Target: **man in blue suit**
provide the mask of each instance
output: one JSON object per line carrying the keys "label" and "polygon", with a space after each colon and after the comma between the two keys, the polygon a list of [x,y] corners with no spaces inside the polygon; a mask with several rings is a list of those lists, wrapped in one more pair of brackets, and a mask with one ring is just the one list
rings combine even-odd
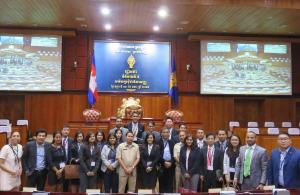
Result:
{"label": "man in blue suit", "polygon": [[274,185],[278,188],[300,188],[300,151],[292,147],[292,142],[289,135],[286,133],[280,133],[278,136],[278,142],[279,148],[272,151],[268,165],[268,185]]}

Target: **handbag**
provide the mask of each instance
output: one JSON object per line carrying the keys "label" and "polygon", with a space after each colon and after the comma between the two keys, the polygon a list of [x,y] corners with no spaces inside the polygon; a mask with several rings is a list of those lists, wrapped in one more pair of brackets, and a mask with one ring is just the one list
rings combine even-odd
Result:
{"label": "handbag", "polygon": [[64,169],[65,180],[66,179],[79,179],[79,165],[66,165]]}

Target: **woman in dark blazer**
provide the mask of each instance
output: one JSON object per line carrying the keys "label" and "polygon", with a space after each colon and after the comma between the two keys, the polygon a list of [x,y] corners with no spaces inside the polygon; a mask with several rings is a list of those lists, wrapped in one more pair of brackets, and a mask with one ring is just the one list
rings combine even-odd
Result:
{"label": "woman in dark blazer", "polygon": [[152,189],[154,193],[154,191],[156,184],[158,174],[157,171],[157,166],[159,162],[160,158],[160,148],[158,145],[154,144],[155,137],[153,133],[147,133],[145,139],[144,143],[145,143],[141,148],[141,152],[140,156],[142,169],[142,187],[146,189]]}
{"label": "woman in dark blazer", "polygon": [[[95,136],[96,136],[97,147],[99,148],[100,152],[101,155],[101,152],[105,144],[106,144],[104,131],[101,129],[99,129],[96,134]],[[104,174],[101,170],[101,166],[102,162],[100,157],[100,161],[99,168],[97,174],[97,187],[101,189],[102,192],[103,184],[103,174]]]}
{"label": "woman in dark blazer", "polygon": [[64,175],[63,174],[64,168],[67,162],[65,149],[62,145],[62,135],[61,131],[55,131],[53,134],[53,141],[49,151],[49,160],[50,170],[48,174],[48,184],[51,192],[62,192],[63,190]]}
{"label": "woman in dark blazer", "polygon": [[94,189],[96,188],[97,178],[97,171],[99,167],[100,160],[100,156],[101,156],[99,148],[97,146],[95,135],[93,132],[88,132],[85,139],[86,143],[82,145],[80,151],[79,155],[80,171],[80,192],[85,193],[87,188],[88,189]]}
{"label": "woman in dark blazer", "polygon": [[[80,130],[78,131],[77,131],[74,138],[74,142],[72,143],[70,151],[71,151],[71,157],[70,164],[79,164],[79,152],[82,145],[83,143],[84,135]],[[79,191],[79,183],[80,185],[79,179],[71,179],[70,182],[70,191],[74,193]]]}
{"label": "woman in dark blazer", "polygon": [[197,146],[195,139],[193,138],[191,134],[187,135],[184,141],[184,145],[181,147],[180,154],[179,162],[180,164],[182,178],[182,182],[185,189],[189,189],[192,190],[196,192],[198,187],[199,179],[200,168],[201,164],[200,159],[200,150]]}

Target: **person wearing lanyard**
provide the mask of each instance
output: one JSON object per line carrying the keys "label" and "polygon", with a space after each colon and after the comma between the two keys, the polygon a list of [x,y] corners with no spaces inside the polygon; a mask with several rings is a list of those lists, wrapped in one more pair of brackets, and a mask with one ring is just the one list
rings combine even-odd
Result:
{"label": "person wearing lanyard", "polygon": [[[70,131],[70,127],[68,125],[64,125],[64,126],[61,132],[62,132],[62,137],[63,135],[62,142],[62,146],[63,146],[65,150],[66,160],[67,164],[70,164],[71,156],[71,146],[74,141],[73,139],[69,137]],[[64,192],[68,192],[69,184],[69,180],[67,179],[65,179],[63,185],[63,190]]]}
{"label": "person wearing lanyard", "polygon": [[158,174],[157,173],[157,166],[160,159],[160,150],[159,146],[155,143],[155,136],[152,132],[148,132],[145,138],[144,144],[141,148],[141,175],[143,179],[142,182],[142,188],[147,189],[152,189],[153,193],[155,192],[155,188]]}
{"label": "person wearing lanyard", "polygon": [[175,171],[175,163],[173,154],[175,153],[173,151],[175,143],[170,139],[169,140],[170,134],[169,129],[165,128],[163,128],[161,132],[162,139],[159,144],[161,153],[160,164],[161,173],[159,177],[159,192],[162,193],[173,193],[173,187]]}
{"label": "person wearing lanyard", "polygon": [[264,186],[266,182],[267,170],[267,154],[266,149],[256,145],[256,134],[250,130],[246,135],[246,141],[247,145],[241,147],[238,159],[236,165],[235,170],[235,174],[233,184],[236,185],[241,184],[241,188],[243,191],[248,190],[263,190],[263,186]]}
{"label": "person wearing lanyard", "polygon": [[[82,145],[83,143],[84,135],[80,130],[76,132],[75,135],[73,144],[71,146],[71,157],[70,164],[79,164],[79,152]],[[79,179],[71,179],[70,182],[70,188],[71,192],[76,193],[74,192],[79,192]]]}
{"label": "person wearing lanyard", "polygon": [[117,169],[119,165],[118,161],[116,159],[116,149],[118,145],[116,141],[116,137],[114,133],[115,132],[113,132],[109,134],[107,143],[103,148],[101,154],[101,158],[102,162],[101,166],[101,170],[104,174],[104,187],[105,193],[118,193],[118,183],[119,177],[118,179]]}
{"label": "person wearing lanyard", "polygon": [[181,147],[180,154],[180,165],[182,178],[182,182],[185,189],[189,189],[197,193],[197,189],[199,180],[199,176],[201,164],[200,157],[200,150],[197,145],[195,140],[192,135],[187,135],[184,141],[184,146]]}
{"label": "person wearing lanyard", "polygon": [[97,178],[97,171],[99,167],[101,154],[99,149],[97,146],[95,134],[92,132],[88,132],[85,138],[85,144],[82,145],[79,153],[80,173],[80,191],[81,193],[85,193],[87,188],[88,189],[94,189],[96,188]]}
{"label": "person wearing lanyard", "polygon": [[0,191],[19,191],[19,188],[21,184],[21,179],[22,169],[21,158],[23,153],[22,148],[23,147],[19,144],[20,140],[20,133],[16,131],[15,131],[11,133],[10,142],[11,143],[4,146],[3,146],[0,152]]}
{"label": "person wearing lanyard", "polygon": [[292,146],[292,142],[289,134],[285,133],[280,133],[278,136],[278,142],[279,148],[275,149],[271,152],[270,159],[268,163],[268,171],[267,177],[269,185],[274,185],[278,188],[300,188],[300,151],[296,149]]}
{"label": "person wearing lanyard", "polygon": [[181,181],[181,171],[179,163],[180,153],[181,148],[184,144],[184,142],[186,135],[186,131],[180,131],[179,134],[179,138],[180,142],[175,144],[174,146],[173,153],[174,158],[176,167],[175,168],[175,192],[178,192],[178,188],[180,187],[182,182]]}
{"label": "person wearing lanyard", "polygon": [[200,162],[202,166],[200,168],[200,178],[202,182],[204,182],[202,191],[207,192],[209,188],[215,188],[220,187],[220,183],[218,182],[223,182],[223,176],[222,172],[223,164],[223,152],[218,148],[214,146],[215,135],[211,133],[208,133],[206,137],[207,146],[201,149],[200,154]]}
{"label": "person wearing lanyard", "polygon": [[234,176],[235,172],[235,168],[238,156],[239,156],[239,152],[241,145],[241,141],[239,136],[234,134],[230,137],[230,138],[229,142],[224,154],[223,165],[223,173],[225,176],[226,183],[228,186],[233,183]]}
{"label": "person wearing lanyard", "polygon": [[66,164],[66,159],[65,150],[62,145],[62,135],[61,131],[57,131],[53,133],[53,141],[49,151],[49,162],[50,170],[48,174],[48,182],[49,188],[51,192],[62,192],[63,190],[63,183],[64,179],[63,174],[64,168]]}

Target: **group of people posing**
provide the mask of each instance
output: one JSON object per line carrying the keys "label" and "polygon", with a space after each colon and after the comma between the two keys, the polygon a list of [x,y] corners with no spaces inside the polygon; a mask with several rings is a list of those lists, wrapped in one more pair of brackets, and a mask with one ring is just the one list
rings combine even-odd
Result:
{"label": "group of people posing", "polygon": [[[104,131],[89,132],[85,135],[79,130],[73,139],[69,137],[70,129],[67,125],[60,131],[54,131],[52,144],[46,142],[47,131],[43,129],[36,130],[36,138],[25,145],[23,150],[20,144],[20,133],[16,131],[11,133],[10,142],[0,150],[0,191],[18,191],[21,184],[21,175],[23,171],[27,177],[27,183],[21,186],[36,187],[39,191],[44,191],[46,180],[50,191],[57,191],[86,192],[86,189],[100,189],[104,186],[104,193],[114,193],[135,192],[137,188],[146,189],[151,189],[155,192],[166,193],[177,192],[179,188],[189,189],[196,192],[206,192],[211,188],[217,188],[226,185],[232,185],[244,190],[263,189],[264,185],[274,185],[280,188],[295,188],[300,187],[300,152],[292,146],[292,142],[289,134],[283,133],[278,134],[278,142],[279,148],[273,150],[269,159],[266,150],[256,144],[256,133],[247,131],[246,140],[246,145],[242,146],[239,136],[220,129],[216,135],[212,133],[205,134],[204,129],[197,129],[195,136],[190,134],[184,124],[180,124],[178,130],[174,128],[173,118],[165,118],[165,125],[159,132],[155,130],[155,123],[150,121],[146,132],[144,125],[139,122],[139,115],[134,113],[131,122],[123,126],[121,117],[116,119],[116,127],[110,130],[106,140]],[[79,179],[64,179],[65,166],[70,165],[79,165]]]}

